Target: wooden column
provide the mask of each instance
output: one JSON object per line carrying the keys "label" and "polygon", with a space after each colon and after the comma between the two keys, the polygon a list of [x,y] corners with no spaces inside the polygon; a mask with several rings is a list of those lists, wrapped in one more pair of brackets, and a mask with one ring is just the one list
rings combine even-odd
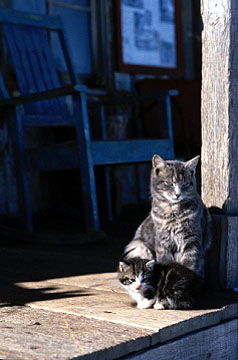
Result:
{"label": "wooden column", "polygon": [[220,279],[223,286],[229,288],[238,286],[238,125],[238,8],[238,0],[201,0],[201,11],[203,23],[202,46],[202,104],[201,108],[202,126],[202,197],[205,204],[209,207],[215,207],[222,210],[221,229],[221,239],[215,239],[220,245]]}

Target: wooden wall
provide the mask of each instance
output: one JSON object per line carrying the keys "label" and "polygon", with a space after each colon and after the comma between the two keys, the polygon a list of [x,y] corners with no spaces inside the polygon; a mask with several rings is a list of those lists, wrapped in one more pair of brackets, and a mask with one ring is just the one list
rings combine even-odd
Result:
{"label": "wooden wall", "polygon": [[238,161],[238,141],[237,124],[238,102],[237,94],[238,74],[238,40],[237,36],[238,24],[238,4],[236,0],[222,0],[215,2],[211,0],[202,0],[203,31],[202,38],[203,42],[202,49],[202,104],[201,109],[202,131],[202,196],[204,203],[220,216],[220,220],[216,223],[217,229],[216,233],[220,235],[220,263],[219,272],[223,286],[229,288],[238,286]]}

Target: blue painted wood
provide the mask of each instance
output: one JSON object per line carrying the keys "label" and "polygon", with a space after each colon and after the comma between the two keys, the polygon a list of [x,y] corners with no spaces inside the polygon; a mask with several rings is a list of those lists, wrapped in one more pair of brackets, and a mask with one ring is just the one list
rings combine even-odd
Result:
{"label": "blue painted wood", "polygon": [[79,79],[75,68],[73,64],[71,59],[73,58],[72,55],[72,53],[67,39],[65,35],[65,31],[61,31],[60,33],[59,31],[59,38],[61,42],[63,53],[67,66],[71,80],[74,85],[79,84]]}
{"label": "blue painted wood", "polygon": [[46,14],[47,12],[47,5],[45,1],[33,0],[21,1],[23,0],[12,0],[11,3],[11,8],[17,11],[22,11],[32,13]]}
{"label": "blue painted wood", "polygon": [[[18,81],[22,94],[31,93],[35,93],[39,91],[50,90],[56,88],[60,88],[61,85],[54,65],[53,56],[51,53],[48,40],[47,33],[44,29],[33,29],[30,27],[20,26],[19,30],[16,25],[3,24],[3,31],[8,41],[8,45],[11,56],[15,59],[14,64]],[[38,102],[26,107],[26,111],[31,114],[35,113],[44,114],[67,114],[67,108],[63,98],[56,98],[58,99],[47,100],[43,102]]]}
{"label": "blue painted wood", "polygon": [[[49,40],[46,31],[42,32],[41,31],[40,42],[40,51],[42,54],[42,58],[45,59],[44,63],[42,62],[43,67],[45,70],[46,74],[45,79],[46,85],[46,89],[50,90],[52,89],[59,88],[62,86],[61,85],[57,72],[50,46],[49,45]],[[54,99],[55,109],[58,113],[59,114],[65,114],[67,113],[67,109],[64,98],[56,98],[58,99]]]}
{"label": "blue painted wood", "polygon": [[32,14],[18,11],[14,11],[9,9],[0,9],[0,22],[4,22],[11,23],[18,25],[26,25],[49,29],[50,30],[59,30],[62,28],[62,24],[61,20],[59,16],[51,16],[36,14]]}
{"label": "blue painted wood", "polygon": [[88,116],[87,108],[86,93],[82,91],[78,96],[74,95],[74,110],[77,117],[78,115],[78,121],[75,122],[77,138],[77,147],[78,155],[80,162],[80,167],[81,179],[83,190],[83,196],[84,206],[86,213],[86,220],[88,229],[99,231],[100,229],[97,199],[96,189],[93,160],[91,148],[91,139]]}
{"label": "blue painted wood", "polygon": [[[107,203],[108,211],[108,215],[109,221],[113,221],[112,204],[111,197],[111,193],[110,174],[110,169],[107,167],[105,167],[105,173],[106,189]],[[107,139],[106,119],[105,115],[105,111],[103,106],[100,106],[100,117],[102,133],[102,139],[105,140]]]}
{"label": "blue painted wood", "polygon": [[[25,45],[27,54],[31,68],[33,78],[36,86],[37,92],[46,90],[48,89],[47,84],[45,81],[45,67],[42,61],[43,56],[41,51],[39,51],[41,44],[41,38],[40,33],[41,35],[42,30],[36,29],[32,27],[24,31],[22,26],[21,28],[22,34],[24,37]],[[49,100],[41,101],[40,103],[42,107],[44,114],[48,113],[49,114],[55,114],[54,107],[55,98],[54,100],[47,101]]]}
{"label": "blue painted wood", "polygon": [[[61,85],[56,73],[56,83],[51,78],[50,66],[48,62],[49,61],[44,55],[45,47],[49,47],[48,41],[46,45],[44,40],[48,35],[45,29],[37,29],[31,28],[31,40],[33,44],[33,48],[37,55],[37,59],[39,63],[36,69],[37,74],[39,71],[43,83],[41,89],[39,87],[39,91],[50,90],[54,89],[61,86]],[[56,99],[53,99],[48,103],[51,109],[50,114],[52,111],[55,116],[57,111],[59,116],[63,110],[60,102]],[[47,53],[50,53],[50,49],[48,49]],[[66,105],[64,103],[63,107]],[[52,53],[51,56],[52,58]]]}
{"label": "blue painted wood", "polygon": [[32,115],[24,115],[22,118],[23,126],[30,127],[43,127],[56,126],[54,127],[63,126],[75,126],[75,117],[71,116],[57,116],[54,115],[48,116]]}
{"label": "blue painted wood", "polygon": [[[172,144],[173,144],[173,137],[172,120],[172,116],[171,105],[171,101],[170,96],[166,96],[166,104],[167,116],[168,124],[169,138]],[[172,160],[174,157],[174,149],[172,146]],[[173,95],[175,95],[174,92]],[[176,94],[177,96],[177,93]]]}
{"label": "blue painted wood", "polygon": [[[165,139],[158,140],[156,139],[146,141],[147,145],[142,138],[141,140],[122,140],[118,141],[114,140],[100,141],[95,141],[91,142],[92,148],[93,166],[102,165],[102,166],[111,165],[119,165],[151,162],[152,158],[155,153],[160,154],[165,159],[173,159],[173,153],[170,141]],[[29,153],[27,153],[27,169],[37,170],[38,169],[46,171],[53,170],[58,170],[77,169],[81,163],[82,154],[78,155],[80,151],[75,147],[75,142],[68,142],[64,144],[59,144],[35,150],[31,149]],[[87,166],[87,163],[82,166]]]}
{"label": "blue painted wood", "polygon": [[[12,37],[11,39],[14,43],[15,47],[18,51],[19,56],[17,61],[21,62],[22,68],[22,74],[25,78],[25,81],[27,86],[26,93],[35,93],[38,91],[37,87],[36,82],[33,75],[33,66],[31,66],[29,57],[27,53],[28,51],[28,46],[29,46],[26,42],[26,36],[27,38],[26,30],[24,31],[25,27],[22,28],[22,26],[18,27],[15,25],[8,25],[8,31]],[[39,113],[44,113],[44,109],[42,103],[38,102],[32,104],[31,113],[33,113],[36,111]],[[18,83],[21,91],[23,90],[20,83]],[[12,53],[11,56],[13,57],[15,53]],[[9,49],[13,49],[12,45]]]}
{"label": "blue painted wood", "polygon": [[[112,141],[107,139],[105,117],[103,106],[115,106],[119,104],[129,104],[144,100],[134,96],[115,99],[102,99],[101,94],[97,94],[96,108],[100,113],[102,129],[102,141],[92,141],[88,116],[88,107],[91,103],[87,104],[87,88],[79,84],[78,78],[61,24],[53,19],[51,24],[49,17],[36,17],[34,26],[34,16],[5,12],[0,10],[0,23],[2,23],[2,34],[6,41],[20,90],[22,96],[0,101],[0,106],[8,106],[12,137],[15,143],[16,165],[19,193],[24,194],[21,204],[24,216],[28,225],[28,230],[32,229],[30,198],[26,170],[48,170],[80,168],[83,199],[86,216],[87,231],[96,231],[100,230],[94,169],[95,166],[104,166],[133,163],[139,163],[151,161],[153,154],[158,153],[166,159],[174,157],[172,137],[172,128],[170,104],[167,99],[167,114],[169,121],[168,129],[169,135],[167,139],[145,139]],[[37,149],[28,152],[24,149],[23,126],[75,126],[76,132],[76,143],[58,144],[47,148]],[[59,37],[71,80],[71,85],[62,88],[58,76],[51,50],[47,28],[56,29],[56,22]],[[73,117],[68,114],[66,104],[62,95],[73,95]],[[110,199],[110,192],[109,175],[106,169],[107,177],[107,192]],[[25,104],[26,112],[22,115],[19,104]],[[163,91],[163,98],[168,93]]]}
{"label": "blue painted wood", "polygon": [[[92,48],[91,27],[94,24],[91,24],[91,12],[89,11],[78,10],[73,8],[61,6],[59,2],[54,4],[53,1],[50,10],[51,14],[60,16],[64,25],[65,30],[64,32],[70,45],[73,50],[71,60],[74,64],[77,71],[80,75],[85,74],[91,74],[93,70],[92,67]],[[58,66],[60,71],[65,71],[65,67],[61,59],[58,59]],[[56,54],[60,53],[56,43],[53,49],[54,53]]]}
{"label": "blue painted wood", "polygon": [[50,99],[56,97],[76,94],[77,93],[81,91],[87,91],[85,92],[91,94],[91,91],[88,91],[85,86],[81,86],[77,85],[78,86],[71,85],[67,85],[60,88],[49,90],[31,94],[16,96],[11,98],[5,99],[0,99],[0,106],[3,107],[14,106],[24,104],[29,104],[33,102],[42,100],[46,99]]}
{"label": "blue painted wood", "polygon": [[165,159],[173,159],[173,147],[171,141],[167,139],[137,139],[135,140],[119,140],[96,141],[92,142],[92,152],[94,163],[94,165],[111,165],[116,164],[139,163],[151,161],[154,154],[159,154]]}
{"label": "blue painted wood", "polygon": [[[28,89],[28,85],[24,76],[24,71],[22,63],[21,64],[20,54],[15,44],[14,38],[12,32],[12,25],[11,25],[7,23],[3,23],[2,26],[2,31],[4,35],[4,39],[6,40],[7,45],[10,52],[13,56],[11,56],[11,61],[15,69],[15,72],[18,84],[21,84],[21,94],[25,94],[29,93]],[[31,112],[32,106],[32,104],[26,105],[27,112]]]}
{"label": "blue painted wood", "polygon": [[32,215],[31,208],[30,192],[28,178],[26,170],[24,142],[24,132],[21,119],[21,110],[17,108],[13,108],[8,110],[8,130],[12,145],[13,151],[13,155],[15,162],[15,171],[17,186],[17,190],[20,208],[20,216],[22,227],[29,232],[33,231]]}
{"label": "blue painted wood", "polygon": [[104,107],[101,104],[100,106],[100,119],[101,125],[102,135],[102,139],[105,140],[107,139],[107,134],[106,123],[106,119]]}
{"label": "blue painted wood", "polygon": [[2,73],[0,71],[0,93],[1,97],[3,97],[5,99],[9,98],[9,95],[6,89],[3,79]]}
{"label": "blue painted wood", "polygon": [[[32,215],[31,208],[30,192],[29,187],[28,179],[26,171],[26,165],[24,155],[24,132],[21,120],[22,113],[20,109],[16,107],[12,107],[7,109],[6,119],[9,119],[5,125],[6,127],[6,131],[8,134],[13,152],[13,156],[15,161],[15,170],[17,186],[17,194],[19,202],[20,214],[21,226],[29,232],[33,231]],[[0,71],[0,97],[7,99],[9,96],[4,84],[2,74]],[[6,172],[6,168],[7,166],[6,161],[7,153],[9,153],[9,149],[3,148],[4,154],[4,167],[3,171]]]}

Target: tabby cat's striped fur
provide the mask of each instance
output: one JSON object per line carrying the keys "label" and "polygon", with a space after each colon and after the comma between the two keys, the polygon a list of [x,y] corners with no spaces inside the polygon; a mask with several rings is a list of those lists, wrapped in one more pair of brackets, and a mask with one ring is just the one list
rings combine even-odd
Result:
{"label": "tabby cat's striped fur", "polygon": [[200,156],[198,156],[186,162],[178,161],[165,161],[156,154],[152,160],[151,184],[152,206],[150,215],[144,220],[137,230],[133,240],[127,245],[124,255],[125,258],[131,258],[154,259],[159,262],[168,261],[174,261],[179,263],[194,271],[200,276],[204,277],[204,263],[205,255],[211,244],[211,218],[196,189],[195,171]]}

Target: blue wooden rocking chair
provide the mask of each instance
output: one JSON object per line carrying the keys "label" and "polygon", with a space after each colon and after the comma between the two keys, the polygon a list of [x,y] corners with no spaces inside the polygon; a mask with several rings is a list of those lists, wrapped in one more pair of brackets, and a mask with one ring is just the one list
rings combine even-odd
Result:
{"label": "blue wooden rocking chair", "polygon": [[[169,134],[167,139],[107,140],[105,130],[102,140],[92,141],[88,116],[87,97],[89,90],[79,83],[77,75],[73,65],[60,18],[48,16],[35,15],[4,9],[0,9],[1,34],[6,46],[11,65],[14,71],[20,95],[12,98],[7,97],[3,81],[0,81],[1,96],[0,107],[6,109],[9,132],[13,147],[21,218],[28,232],[33,230],[32,216],[29,183],[27,172],[36,170],[43,171],[80,168],[86,227],[89,232],[100,230],[94,170],[94,166],[101,165],[124,164],[150,161],[154,153],[158,153],[165,158],[174,158],[169,92],[162,94],[167,104],[168,126]],[[76,131],[76,143],[56,144],[49,147],[29,150],[25,149],[24,134],[24,127],[74,127]],[[62,86],[56,69],[49,39],[49,32],[57,32],[70,78],[70,85]],[[71,95],[73,100],[73,115],[69,114],[65,99],[65,95]],[[103,110],[105,103],[100,103],[101,123],[105,126],[105,114]]]}

